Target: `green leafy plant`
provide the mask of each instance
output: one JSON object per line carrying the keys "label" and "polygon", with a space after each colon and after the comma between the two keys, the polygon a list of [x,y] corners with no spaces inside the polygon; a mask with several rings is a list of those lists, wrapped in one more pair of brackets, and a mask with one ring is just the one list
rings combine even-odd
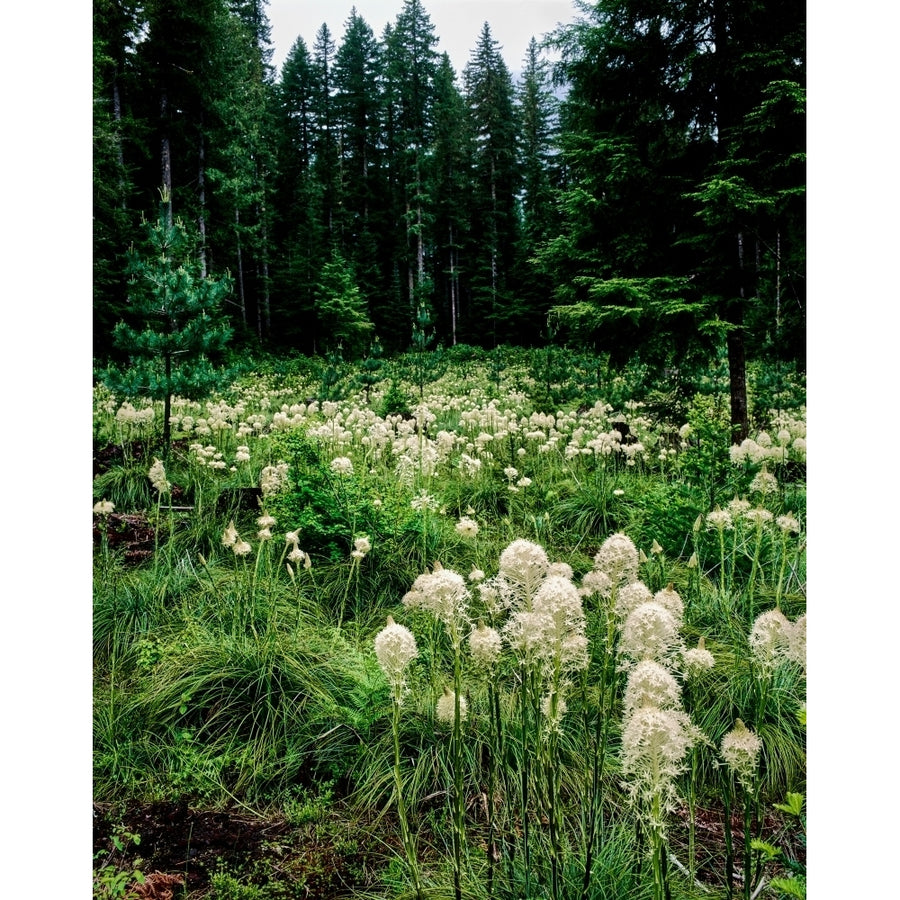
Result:
{"label": "green leafy plant", "polygon": [[93,869],[93,900],[136,900],[139,896],[130,886],[134,884],[143,884],[144,874],[136,867],[123,867],[121,858],[129,845],[140,845],[140,835],[127,831],[124,826],[118,825],[109,839],[113,849],[106,851],[100,851],[93,856],[96,863],[104,861]]}
{"label": "green leafy plant", "polygon": [[[787,870],[785,875],[779,875],[771,878],[768,884],[769,889],[775,892],[781,900],[792,898],[799,900],[806,900],[806,868],[804,864],[776,844],[758,839],[753,839],[750,844],[754,850],[762,854],[763,863],[776,864]],[[784,803],[773,803],[774,807],[788,816],[800,827],[802,840],[805,844],[805,799],[803,794],[795,792],[788,792]]]}

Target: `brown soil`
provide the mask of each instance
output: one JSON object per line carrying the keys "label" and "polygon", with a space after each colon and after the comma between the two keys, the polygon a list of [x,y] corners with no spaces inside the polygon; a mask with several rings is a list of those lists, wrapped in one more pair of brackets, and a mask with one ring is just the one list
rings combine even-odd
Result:
{"label": "brown soil", "polygon": [[[371,883],[375,866],[384,864],[383,855],[377,860],[363,844],[360,833],[334,820],[293,826],[282,819],[253,816],[242,810],[206,811],[193,809],[183,802],[159,802],[147,804],[131,803],[124,806],[94,805],[93,820],[94,870],[111,863],[120,871],[140,870],[146,878],[145,884],[131,886],[141,900],[169,900],[173,897],[199,899],[209,895],[213,874],[226,871],[243,885],[266,886],[272,897],[329,899],[350,896]],[[111,838],[118,827],[141,837],[138,846],[126,840],[124,850],[114,850]]]}

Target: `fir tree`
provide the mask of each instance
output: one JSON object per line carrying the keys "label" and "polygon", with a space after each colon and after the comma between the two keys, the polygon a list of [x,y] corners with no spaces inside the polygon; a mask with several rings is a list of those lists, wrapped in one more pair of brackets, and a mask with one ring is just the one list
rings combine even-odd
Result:
{"label": "fir tree", "polygon": [[361,295],[351,268],[338,252],[334,251],[331,261],[323,266],[318,286],[316,301],[316,312],[322,343],[320,350],[345,351],[351,358],[360,356],[367,347],[374,328],[368,316],[365,300]]}
{"label": "fir tree", "polygon": [[163,439],[164,453],[169,450],[171,401],[173,394],[199,400],[222,381],[225,373],[214,365],[215,358],[225,348],[232,331],[222,318],[220,306],[231,290],[230,278],[202,277],[196,254],[196,240],[179,219],[168,222],[169,198],[163,191],[159,215],[155,223],[144,222],[147,239],[144,253],[131,251],[129,255],[129,321],[121,320],[113,331],[113,342],[128,355],[129,364],[125,369],[110,365],[103,376],[111,390],[131,396],[146,396],[164,403]]}

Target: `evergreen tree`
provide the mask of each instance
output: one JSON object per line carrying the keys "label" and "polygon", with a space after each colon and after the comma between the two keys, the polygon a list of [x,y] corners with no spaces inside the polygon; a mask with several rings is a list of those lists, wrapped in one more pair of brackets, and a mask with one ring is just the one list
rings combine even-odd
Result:
{"label": "evergreen tree", "polygon": [[131,169],[126,160],[126,145],[135,133],[136,125],[128,111],[128,96],[131,86],[133,50],[140,23],[138,4],[129,0],[95,0],[93,12],[93,275],[93,332],[95,357],[106,357],[111,349],[110,338],[112,327],[123,313],[126,301],[126,280],[123,274],[124,255],[130,242],[132,227],[129,206],[134,188]]}
{"label": "evergreen tree", "polygon": [[351,268],[335,249],[330,261],[323,266],[317,289],[316,311],[321,339],[320,351],[324,353],[335,352],[347,353],[352,358],[360,357],[368,347],[374,329],[367,313],[365,300],[361,295]]}
{"label": "evergreen tree", "polygon": [[316,128],[314,140],[313,170],[320,189],[321,202],[320,221],[332,243],[338,239],[338,220],[340,201],[339,144],[334,95],[335,89],[333,69],[336,47],[327,24],[323,23],[317,32],[312,52],[313,70],[315,80],[314,109]]}
{"label": "evergreen tree", "polygon": [[546,319],[551,300],[553,280],[534,266],[532,260],[540,246],[555,234],[559,225],[556,204],[560,180],[555,143],[558,137],[558,102],[551,88],[549,64],[541,55],[537,41],[532,37],[527,48],[521,81],[517,93],[517,108],[520,125],[519,153],[522,176],[522,231],[518,266],[528,273],[528,277],[519,279],[518,291],[524,307],[524,334],[546,333]]}
{"label": "evergreen tree", "polygon": [[[162,184],[168,203],[196,213],[196,198],[193,194],[197,182],[198,166],[203,150],[203,133],[213,100],[220,88],[222,72],[217,65],[220,55],[223,28],[229,20],[224,0],[145,0],[147,38],[137,45],[147,121],[153,125],[158,153],[150,156],[152,178],[148,176],[148,186]],[[166,213],[170,222],[174,213],[171,207]]]}
{"label": "evergreen tree", "polygon": [[471,227],[470,201],[472,196],[473,140],[465,99],[459,89],[449,57],[445,52],[442,56],[435,80],[434,135],[429,161],[429,180],[433,187],[433,238],[435,261],[435,292],[440,301],[439,329],[448,335],[450,344],[456,345],[467,285],[465,251]]}
{"label": "evergreen tree", "polygon": [[334,68],[336,117],[340,146],[340,185],[341,189],[339,243],[343,254],[353,266],[361,292],[373,310],[383,307],[389,296],[390,266],[383,263],[391,257],[384,236],[386,223],[382,212],[389,204],[383,157],[383,119],[384,105],[381,80],[382,50],[371,28],[353,8],[335,58]]}
{"label": "evergreen tree", "polygon": [[405,333],[409,335],[416,308],[424,301],[431,308],[433,283],[425,263],[431,249],[425,245],[430,223],[431,198],[426,177],[426,155],[432,139],[434,84],[437,66],[436,37],[432,23],[420,0],[405,0],[394,26],[386,35],[386,94],[388,102],[388,147],[391,168],[392,206],[397,226],[403,230],[404,242],[398,249],[396,266],[401,285],[405,287]]}
{"label": "evergreen tree", "polygon": [[170,200],[163,191],[158,220],[152,223],[145,222],[146,246],[143,253],[131,252],[129,263],[129,316],[116,325],[113,335],[114,343],[129,357],[128,367],[110,366],[105,373],[105,381],[112,390],[131,396],[145,396],[164,402],[163,441],[165,453],[169,450],[171,397],[175,395],[196,399],[203,397],[222,380],[223,372],[213,364],[231,337],[231,330],[222,317],[221,305],[232,289],[229,279],[202,277],[197,257],[196,239],[178,218],[169,223]]}
{"label": "evergreen tree", "polygon": [[495,347],[508,324],[515,328],[522,311],[517,302],[515,274],[516,255],[519,233],[517,197],[521,184],[517,156],[517,124],[511,75],[500,53],[499,45],[492,36],[489,25],[485,21],[476,47],[464,71],[465,91],[473,129],[475,146],[471,260],[472,308],[470,314],[472,324],[481,329],[488,323],[485,336]]}
{"label": "evergreen tree", "polygon": [[210,209],[221,226],[215,237],[220,261],[235,273],[237,301],[244,336],[254,333],[259,341],[267,339],[271,326],[268,267],[270,252],[270,174],[276,165],[272,123],[273,87],[267,79],[266,50],[258,45],[255,31],[233,13],[223,25],[217,64],[223,73],[218,93],[211,104],[207,132],[206,174],[214,192]]}
{"label": "evergreen tree", "polygon": [[325,232],[319,218],[320,192],[312,170],[315,151],[316,117],[315,113],[317,85],[311,56],[303,38],[297,38],[282,67],[281,78],[276,88],[277,102],[277,168],[275,196],[278,200],[274,223],[276,248],[274,302],[282,340],[309,352],[315,347],[314,306],[315,287],[322,261],[327,258],[325,251]]}
{"label": "evergreen tree", "polygon": [[[799,103],[803,78],[802,4],[719,0],[699,6],[672,0],[605,0],[582,8],[588,17],[554,35],[571,88],[563,110],[563,145],[569,182],[563,197],[564,229],[539,253],[545,270],[556,278],[559,320],[579,326],[603,349],[656,353],[658,363],[676,363],[688,353],[726,343],[729,359],[734,437],[745,435],[748,423],[745,374],[747,329],[754,309],[772,290],[772,274],[783,270],[788,257],[777,249],[782,234],[792,244],[791,263],[798,302],[802,291],[802,214],[796,199],[802,195],[803,138]],[[777,94],[782,98],[778,120],[785,131],[763,124]],[[777,189],[771,177],[777,172],[782,180]]]}

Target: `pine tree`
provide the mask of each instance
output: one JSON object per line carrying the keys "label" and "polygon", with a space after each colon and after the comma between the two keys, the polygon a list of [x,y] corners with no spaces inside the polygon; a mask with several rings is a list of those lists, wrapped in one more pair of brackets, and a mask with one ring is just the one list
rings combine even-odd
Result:
{"label": "pine tree", "polygon": [[476,47],[464,71],[465,92],[473,129],[475,146],[471,277],[473,297],[472,322],[488,323],[486,338],[495,346],[502,331],[508,323],[514,323],[521,311],[516,303],[515,268],[519,229],[517,198],[521,183],[517,155],[518,127],[514,104],[514,92],[511,75],[500,53],[499,46],[485,21]]}
{"label": "pine tree", "polygon": [[382,93],[382,50],[371,28],[353,7],[334,61],[335,115],[340,147],[340,214],[337,238],[341,251],[355,271],[358,285],[374,315],[388,302],[390,278],[390,243],[385,236],[387,222],[383,212],[390,204],[384,162],[384,99]]}
{"label": "pine tree", "polygon": [[454,346],[464,311],[466,288],[466,248],[471,227],[471,211],[473,155],[473,138],[465,99],[458,87],[449,57],[445,52],[442,56],[435,80],[434,135],[429,161],[429,181],[433,186],[434,201],[432,242],[435,256],[435,292],[440,301],[440,330],[449,335],[449,343]]}
{"label": "pine tree", "polygon": [[323,266],[317,289],[316,311],[321,339],[320,352],[339,352],[353,358],[361,356],[368,347],[373,331],[373,326],[368,316],[365,300],[361,295],[351,268],[335,249],[330,261]]}
{"label": "pine tree", "polygon": [[277,107],[277,143],[275,233],[274,311],[282,341],[312,353],[316,339],[314,307],[315,288],[322,261],[327,260],[325,231],[320,219],[320,192],[313,170],[315,150],[317,84],[311,56],[304,39],[297,38],[282,67],[281,78],[276,87]]}
{"label": "pine tree", "polygon": [[406,333],[411,335],[411,325],[417,307],[423,302],[431,309],[433,281],[427,270],[426,261],[430,252],[427,242],[432,201],[426,175],[426,155],[432,139],[434,84],[437,66],[436,37],[433,26],[421,0],[404,0],[404,5],[385,41],[386,65],[386,96],[388,103],[388,145],[393,211],[397,227],[403,229],[403,242],[398,248],[396,266],[404,288]]}
{"label": "pine tree", "polygon": [[170,409],[173,394],[198,400],[223,380],[223,372],[213,364],[231,337],[231,330],[222,317],[222,303],[231,291],[230,279],[202,277],[197,256],[196,238],[178,218],[169,223],[170,199],[163,191],[159,214],[155,223],[145,222],[146,246],[143,253],[131,251],[129,262],[130,287],[128,320],[121,320],[114,329],[113,341],[129,358],[128,367],[109,366],[104,377],[109,387],[128,396],[146,396],[164,403],[163,434],[164,452],[168,452],[170,441]]}
{"label": "pine tree", "polygon": [[136,35],[140,28],[139,10],[135,0],[95,0],[93,14],[93,251],[94,260],[93,291],[93,332],[95,357],[105,357],[110,351],[110,332],[125,308],[126,286],[122,264],[133,229],[128,207],[134,189],[132,168],[126,157],[126,149],[136,130],[136,124],[129,112],[133,73],[133,54]]}
{"label": "pine tree", "polygon": [[558,135],[558,102],[551,88],[549,64],[541,55],[537,41],[532,37],[526,52],[521,81],[517,93],[517,108],[520,125],[519,153],[522,176],[522,233],[518,265],[529,272],[528,277],[520,280],[518,290],[525,308],[526,333],[535,334],[546,330],[546,319],[552,291],[552,279],[533,265],[532,260],[540,245],[554,235],[558,229],[557,198],[560,176],[555,145]]}
{"label": "pine tree", "polygon": [[640,348],[643,357],[675,365],[689,353],[714,354],[723,343],[728,352],[734,437],[739,440],[747,432],[746,354],[749,331],[789,270],[796,303],[802,306],[803,211],[803,4],[717,0],[708,4],[688,4],[678,0],[604,0],[582,8],[588,17],[553,36],[571,89],[563,108],[563,148],[569,181],[561,200],[565,225],[539,252],[541,263],[557,284],[555,315],[590,337],[598,347],[627,354]]}

